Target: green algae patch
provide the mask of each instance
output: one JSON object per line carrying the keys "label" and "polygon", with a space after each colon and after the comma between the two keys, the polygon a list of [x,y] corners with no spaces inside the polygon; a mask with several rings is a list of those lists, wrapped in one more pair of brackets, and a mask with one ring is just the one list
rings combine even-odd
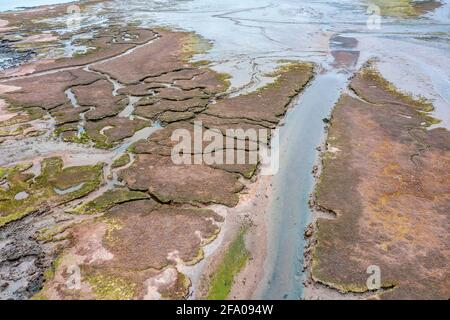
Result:
{"label": "green algae patch", "polygon": [[293,60],[280,60],[278,61],[279,65],[274,71],[267,74],[265,75],[269,76],[274,77],[282,75],[285,73],[292,71],[298,70],[298,69],[302,70],[306,68],[309,71],[314,68],[314,64],[311,62],[304,62]]}
{"label": "green algae patch", "polygon": [[[312,78],[314,75],[314,64],[309,62],[302,62],[287,60],[278,60],[279,66],[275,70],[264,75],[276,79],[261,87],[256,90],[257,93],[261,93],[271,88],[280,89],[289,79],[286,78],[287,75],[296,73],[300,73],[311,74]],[[252,95],[252,92],[248,93]]]}
{"label": "green algae patch", "polygon": [[42,292],[39,292],[37,293],[29,299],[31,300],[42,301],[46,301],[50,299],[46,296],[46,294]]}
{"label": "green algae patch", "polygon": [[[92,141],[91,140],[88,134],[84,131],[79,134],[77,132],[73,132],[73,134],[62,137],[65,142],[69,142],[79,144],[86,145],[90,143]],[[59,135],[65,132],[57,129],[55,131],[55,135]]]}
{"label": "green algae patch", "polygon": [[118,242],[118,240],[112,234],[116,231],[122,230],[123,226],[122,222],[118,219],[114,218],[105,218],[103,219],[102,219],[105,223],[107,227],[106,233],[104,239],[108,244],[112,246]]}
{"label": "green algae patch", "polygon": [[234,278],[245,265],[250,255],[245,245],[245,235],[249,227],[242,227],[237,236],[230,244],[221,262],[212,276],[210,283],[210,285],[206,299],[211,300],[223,300],[227,299],[234,282]]}
{"label": "green algae patch", "polygon": [[[104,162],[93,166],[83,166],[63,168],[63,162],[61,158],[56,157],[43,160],[42,164],[42,175],[36,178],[37,184],[44,188],[51,188],[51,194],[55,194],[58,199],[57,203],[65,203],[82,197],[97,189],[100,185],[103,179],[103,172]],[[60,195],[55,191],[59,189]],[[72,191],[69,189],[74,188]]]}
{"label": "green algae patch", "polygon": [[210,61],[206,60],[198,60],[193,62],[190,64],[194,67],[201,67],[208,66],[210,65]]}
{"label": "green algae patch", "polygon": [[130,163],[131,159],[130,155],[127,153],[125,153],[113,161],[112,165],[110,166],[113,168],[118,168],[123,167]]}
{"label": "green algae patch", "polygon": [[66,236],[56,237],[61,234],[62,234],[69,229],[73,227],[76,223],[69,223],[71,224],[63,225],[56,225],[38,230],[35,236],[36,240],[40,241],[45,243],[55,241],[60,241],[68,238],[68,236]]}
{"label": "green algae patch", "polygon": [[[365,68],[360,71],[362,77],[371,81],[377,84],[381,88],[393,96],[400,101],[412,107],[422,116],[425,121],[425,126],[427,127],[438,124],[442,121],[429,115],[435,110],[432,102],[424,97],[421,96],[415,97],[409,94],[402,92],[392,83],[385,79],[375,67],[371,63]],[[358,94],[359,94],[357,89],[353,88]]]}
{"label": "green algae patch", "polygon": [[131,191],[125,188],[121,188],[107,191],[97,198],[85,204],[83,204],[77,207],[71,212],[77,214],[94,214],[99,212],[103,212],[119,204],[137,200],[149,199],[151,197],[146,193],[135,191]]}
{"label": "green algae patch", "polygon": [[426,1],[402,0],[369,0],[368,3],[370,5],[377,5],[380,9],[379,15],[404,18],[411,18],[416,17],[431,11],[441,6],[441,2],[432,0]]}
{"label": "green algae patch", "polygon": [[[48,189],[36,187],[31,179],[33,175],[24,173],[19,167],[12,167],[10,168],[2,168],[3,176],[2,180],[6,180],[8,187],[7,189],[0,189],[0,227],[12,221],[18,220],[39,208],[38,203],[40,198],[41,202],[48,197],[50,193]],[[18,198],[17,196],[21,194],[25,196]]]}
{"label": "green algae patch", "polygon": [[23,130],[27,128],[23,126],[20,126],[11,131],[9,130],[0,129],[0,138],[9,137],[15,137],[21,135],[25,131]]}
{"label": "green algae patch", "polygon": [[181,52],[183,59],[187,61],[191,59],[194,55],[199,54],[204,54],[212,48],[212,43],[199,35],[194,33],[188,33],[184,41]]}
{"label": "green algae patch", "polygon": [[87,283],[91,286],[93,292],[98,300],[131,300],[135,296],[136,290],[137,285],[123,278],[116,276],[105,274],[97,274],[92,276],[88,276],[86,279]]}
{"label": "green algae patch", "polygon": [[56,176],[52,182],[55,188],[62,190],[66,190],[70,188],[80,184],[84,182],[94,181],[98,181],[102,174],[103,163],[95,166],[85,166],[65,168]]}
{"label": "green algae patch", "polygon": [[61,265],[63,256],[61,255],[60,255],[53,261],[51,267],[44,272],[44,277],[46,281],[48,281],[52,280],[55,276],[56,271]]}
{"label": "green algae patch", "polygon": [[44,110],[38,107],[34,107],[24,106],[17,103],[5,97],[2,97],[3,100],[5,100],[8,106],[7,108],[8,112],[9,112],[18,114],[9,119],[4,121],[0,122],[0,126],[5,127],[20,124],[43,118],[47,114]]}
{"label": "green algae patch", "polygon": [[[41,163],[41,174],[36,177],[31,173],[25,172],[30,168],[29,164],[20,165],[7,168],[0,169],[1,180],[6,180],[9,188],[0,190],[0,226],[22,218],[27,215],[40,209],[59,205],[85,196],[99,187],[103,178],[103,164],[92,166],[75,167],[63,168],[63,162],[61,158],[57,157],[44,159]],[[62,187],[64,192],[59,194],[56,192],[58,187]],[[80,184],[80,188],[69,189]]]}

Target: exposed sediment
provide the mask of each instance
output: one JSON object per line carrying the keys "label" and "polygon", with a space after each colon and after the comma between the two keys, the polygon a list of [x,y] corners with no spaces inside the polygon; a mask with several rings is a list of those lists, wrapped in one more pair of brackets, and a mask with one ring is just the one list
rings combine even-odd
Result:
{"label": "exposed sediment", "polygon": [[[368,0],[369,5],[377,5],[380,11],[376,13],[388,16],[401,17],[405,18],[418,16],[423,15],[439,7],[443,4],[440,1],[432,0],[417,1],[413,0],[397,0],[393,1],[381,0]],[[370,9],[373,10],[373,7]]]}
{"label": "exposed sediment", "polygon": [[[449,299],[450,275],[447,267],[450,260],[448,247],[450,200],[450,133],[442,128],[428,130],[429,126],[436,121],[427,114],[433,108],[429,102],[400,93],[377,72],[371,64],[358,72],[351,82],[348,93],[342,95],[333,112],[325,151],[322,156],[322,170],[314,195],[313,204],[319,214],[307,252],[311,280],[308,298],[317,298],[329,291],[339,292],[343,295],[334,294],[339,298],[425,299]],[[367,281],[370,276],[367,269],[371,266],[379,267],[381,284],[379,288],[368,288]]]}
{"label": "exposed sediment", "polygon": [[[284,115],[291,101],[313,77],[313,65],[309,63],[286,63],[273,75],[274,81],[258,91],[231,98],[226,95],[229,84],[227,77],[201,65],[189,62],[200,40],[190,33],[156,29],[152,30],[133,27],[112,27],[95,31],[89,46],[96,49],[80,56],[33,62],[2,74],[0,96],[11,116],[0,124],[7,132],[13,132],[17,126],[38,121],[51,124],[47,138],[82,144],[87,147],[118,151],[109,158],[92,166],[65,167],[61,158],[41,156],[45,159],[24,168],[7,166],[1,168],[2,198],[0,217],[5,225],[0,231],[6,242],[10,234],[6,231],[13,225],[35,225],[45,204],[46,214],[50,216],[58,215],[62,221],[51,221],[39,229],[32,228],[25,238],[19,239],[15,245],[24,260],[28,254],[18,248],[32,238],[31,246],[39,250],[40,260],[29,261],[35,268],[31,277],[24,274],[30,269],[22,268],[17,278],[0,287],[0,293],[10,298],[63,299],[183,299],[189,294],[190,280],[180,272],[179,266],[195,264],[203,258],[203,247],[217,236],[225,217],[205,207],[214,204],[232,207],[239,203],[240,192],[255,174],[256,165],[173,164],[170,156],[174,143],[170,138],[175,130],[184,128],[191,132],[200,120],[209,128],[217,127],[222,134],[226,127],[249,129],[274,128]],[[165,127],[126,148],[125,140],[134,138],[136,133],[159,122]],[[0,261],[2,279],[9,271],[11,258]],[[7,135],[5,143],[13,141],[17,136]],[[214,149],[200,152],[214,153]],[[219,149],[230,148],[224,144]]]}

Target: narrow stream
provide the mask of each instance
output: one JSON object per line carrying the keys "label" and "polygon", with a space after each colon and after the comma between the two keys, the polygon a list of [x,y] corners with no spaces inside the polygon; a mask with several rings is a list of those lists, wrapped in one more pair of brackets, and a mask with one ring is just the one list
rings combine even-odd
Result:
{"label": "narrow stream", "polygon": [[331,111],[341,92],[346,86],[348,75],[329,71],[323,74],[319,74],[313,82],[304,92],[294,107],[287,115],[285,124],[280,130],[280,171],[273,178],[273,191],[267,217],[268,233],[268,252],[272,253],[266,258],[265,275],[256,294],[255,298],[268,299],[300,299],[303,293],[302,274],[303,263],[304,231],[309,222],[310,212],[308,201],[314,186],[314,179],[311,172],[319,154],[316,149],[324,139],[324,123],[322,119],[329,117]]}

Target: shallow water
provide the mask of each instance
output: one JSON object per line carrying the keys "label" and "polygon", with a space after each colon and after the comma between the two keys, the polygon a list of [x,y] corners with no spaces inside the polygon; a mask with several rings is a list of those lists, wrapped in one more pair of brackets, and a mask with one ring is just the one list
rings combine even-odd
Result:
{"label": "shallow water", "polygon": [[303,276],[302,272],[303,266],[304,228],[310,221],[309,196],[312,191],[315,182],[311,172],[318,155],[316,148],[321,144],[325,125],[322,119],[329,117],[332,108],[339,97],[341,91],[346,86],[348,75],[331,71],[317,76],[316,80],[307,88],[287,116],[285,125],[280,128],[280,171],[272,180],[273,188],[272,198],[267,212],[268,232],[268,257],[264,269],[266,273],[254,298],[271,299],[301,299],[303,292]]}
{"label": "shallow water", "polygon": [[22,8],[27,8],[45,5],[52,5],[62,3],[74,2],[74,0],[2,0],[0,3],[0,11],[5,11],[14,10]]}

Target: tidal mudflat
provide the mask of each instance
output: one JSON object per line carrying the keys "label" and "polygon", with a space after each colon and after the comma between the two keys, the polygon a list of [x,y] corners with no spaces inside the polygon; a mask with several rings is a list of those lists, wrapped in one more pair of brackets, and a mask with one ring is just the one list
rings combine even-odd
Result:
{"label": "tidal mudflat", "polygon": [[[56,219],[31,231],[36,241],[30,248],[35,254],[17,248],[22,245],[23,239],[5,237],[5,262],[14,261],[3,265],[4,297],[47,299],[121,299],[187,298],[191,280],[177,269],[178,265],[193,265],[203,258],[202,248],[217,236],[224,218],[206,206],[213,204],[233,207],[239,203],[239,194],[256,171],[255,166],[243,165],[176,165],[171,161],[172,133],[181,128],[193,131],[195,120],[202,120],[205,126],[261,128],[273,128],[280,121],[291,101],[313,77],[313,64],[284,61],[270,83],[253,93],[231,97],[225,96],[229,83],[226,77],[201,64],[191,63],[190,59],[203,40],[192,33],[111,25],[97,28],[92,37],[83,44],[95,49],[82,55],[29,63],[14,70],[6,70],[2,76],[2,99],[11,117],[3,121],[3,145],[14,144],[19,140],[46,137],[42,143],[58,142],[86,146],[85,157],[90,158],[88,148],[99,150],[101,161],[92,158],[93,166],[70,166],[64,163],[64,148],[51,155],[43,151],[39,158],[23,156],[16,165],[2,167],[2,184],[1,225],[6,229],[31,224],[30,228],[35,227],[35,220],[57,215]],[[68,270],[75,266],[80,274],[78,289],[74,290],[65,286],[72,275]],[[145,137],[138,136],[139,131],[162,122],[163,127]],[[38,122],[50,123],[46,130],[36,130],[33,125]],[[135,137],[140,138],[122,148],[126,140]]]}
{"label": "tidal mudflat", "polygon": [[[450,258],[447,248],[448,241],[449,183],[450,136],[448,131],[442,128],[428,129],[436,119],[429,116],[431,105],[427,102],[414,99],[399,92],[389,83],[369,64],[359,71],[349,85],[349,92],[342,95],[333,111],[325,149],[322,155],[322,171],[314,193],[313,203],[316,209],[323,213],[318,219],[310,259],[311,275],[314,281],[345,293],[354,293],[366,297],[388,299],[446,299],[449,294],[449,272],[446,266]],[[383,275],[378,290],[369,289],[367,285],[367,268],[371,265],[379,267]]]}
{"label": "tidal mudflat", "polygon": [[[207,0],[179,1],[107,1],[93,0],[67,4],[38,3],[41,7],[0,13],[0,299],[286,299],[449,298],[448,250],[449,172],[449,70],[443,67],[449,60],[447,1],[400,1],[395,7],[385,1],[370,1],[380,9],[381,29],[368,27],[367,1],[234,1],[223,3]],[[262,175],[261,163],[227,163],[175,164],[172,157],[176,142],[171,138],[181,130],[194,139],[200,124],[224,138],[213,151],[204,143],[185,154],[190,160],[210,156],[223,151],[247,156],[266,144],[229,143],[227,129],[267,130],[269,139],[279,139],[279,171],[270,176]],[[379,288],[368,287],[368,267],[381,270]]]}

